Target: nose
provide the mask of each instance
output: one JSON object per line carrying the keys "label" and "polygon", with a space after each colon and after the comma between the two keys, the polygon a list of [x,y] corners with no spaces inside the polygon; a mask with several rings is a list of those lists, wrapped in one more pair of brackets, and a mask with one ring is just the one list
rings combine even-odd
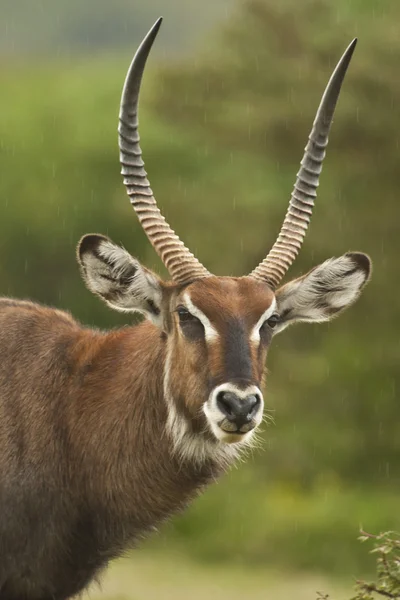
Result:
{"label": "nose", "polygon": [[237,426],[237,430],[239,430],[245,425],[249,423],[254,417],[258,411],[261,405],[261,397],[257,394],[250,394],[243,398],[240,397],[231,391],[220,391],[217,396],[217,405],[221,412],[225,415],[226,419]]}

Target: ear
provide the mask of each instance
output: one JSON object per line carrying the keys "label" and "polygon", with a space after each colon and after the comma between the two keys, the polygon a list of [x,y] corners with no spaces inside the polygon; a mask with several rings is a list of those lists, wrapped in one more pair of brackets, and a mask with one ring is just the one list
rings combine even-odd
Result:
{"label": "ear", "polygon": [[161,321],[162,281],[154,274],[145,268],[123,248],[116,245],[107,237],[96,234],[87,234],[80,240],[77,250],[77,257],[85,283],[89,290],[99,296],[111,307],[120,311],[132,312],[137,311],[143,313],[159,326]]}
{"label": "ear", "polygon": [[371,270],[371,261],[367,255],[360,253],[352,252],[338,258],[331,258],[315,268],[305,275],[283,286],[276,291],[277,309],[282,321],[275,327],[274,333],[282,330],[290,324],[297,321],[318,322],[328,321],[354,303],[359,296],[362,289],[369,279]]}

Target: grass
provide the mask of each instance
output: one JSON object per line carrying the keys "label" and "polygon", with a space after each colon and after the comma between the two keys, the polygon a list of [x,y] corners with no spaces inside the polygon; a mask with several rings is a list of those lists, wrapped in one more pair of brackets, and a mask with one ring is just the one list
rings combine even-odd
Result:
{"label": "grass", "polygon": [[315,600],[318,592],[329,593],[332,600],[347,600],[351,594],[352,580],[347,584],[323,575],[297,572],[283,572],[264,567],[251,568],[235,565],[231,567],[227,565],[206,566],[191,560],[182,554],[153,552],[144,549],[135,551],[134,555],[114,562],[104,575],[99,586],[93,586],[85,597],[94,600],[243,600]]}

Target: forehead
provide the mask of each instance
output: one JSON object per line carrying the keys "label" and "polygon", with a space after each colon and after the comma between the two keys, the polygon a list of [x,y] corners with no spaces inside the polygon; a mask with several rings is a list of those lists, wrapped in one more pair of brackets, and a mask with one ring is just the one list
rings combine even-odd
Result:
{"label": "forehead", "polygon": [[273,303],[275,296],[270,287],[266,284],[249,277],[236,278],[226,277],[209,277],[193,282],[180,293],[179,297],[182,301],[187,293],[192,303],[202,311],[206,316],[212,320],[235,318],[239,318],[252,321],[258,319]]}

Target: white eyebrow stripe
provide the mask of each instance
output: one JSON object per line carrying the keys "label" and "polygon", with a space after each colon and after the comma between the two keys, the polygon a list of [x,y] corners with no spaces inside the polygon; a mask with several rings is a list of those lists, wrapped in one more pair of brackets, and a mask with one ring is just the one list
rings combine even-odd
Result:
{"label": "white eyebrow stripe", "polygon": [[192,303],[190,296],[188,292],[183,295],[183,299],[187,309],[194,316],[199,319],[203,326],[205,331],[205,337],[207,341],[211,341],[216,339],[219,335],[217,331],[213,326],[207,316],[197,307]]}
{"label": "white eyebrow stripe", "polygon": [[250,336],[250,341],[258,343],[260,340],[260,332],[259,334],[260,329],[263,324],[276,310],[277,304],[275,296],[269,308],[265,311],[256,324],[253,329]]}

